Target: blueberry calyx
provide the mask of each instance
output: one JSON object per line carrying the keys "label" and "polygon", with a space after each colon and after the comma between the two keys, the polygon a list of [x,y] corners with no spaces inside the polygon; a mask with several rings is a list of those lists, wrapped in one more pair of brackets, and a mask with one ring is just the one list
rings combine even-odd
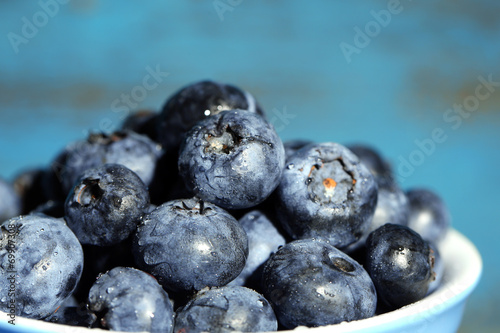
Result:
{"label": "blueberry calyx", "polygon": [[192,206],[188,205],[189,204],[184,201],[181,202],[182,206],[176,205],[175,204],[175,208],[179,210],[183,210],[187,211],[192,214],[194,213],[198,213],[201,215],[205,215],[208,211],[212,211],[212,207],[205,207],[204,201],[200,199]]}
{"label": "blueberry calyx", "polygon": [[328,256],[329,260],[327,262],[328,265],[333,268],[343,272],[346,273],[350,273],[354,271],[355,271],[355,266],[350,263],[346,260],[340,257],[334,253],[329,253]]}
{"label": "blueberry calyx", "polygon": [[88,206],[97,201],[101,198],[104,192],[99,185],[99,179],[93,179],[89,178],[91,179],[86,179],[82,181],[82,183],[76,191],[75,189],[75,202],[83,206]]}
{"label": "blueberry calyx", "polygon": [[219,153],[230,154],[236,146],[240,144],[243,138],[236,133],[229,125],[226,125],[222,131],[221,135],[209,134],[205,134],[204,138],[206,142],[205,152]]}
{"label": "blueberry calyx", "polygon": [[[329,204],[333,202],[339,203],[334,197],[343,198],[343,201],[347,200],[348,196],[354,189],[356,182],[353,172],[347,168],[341,157],[330,160],[326,160],[318,159],[318,162],[311,167],[309,174],[306,180],[310,199],[314,202],[324,204]],[[338,162],[341,168],[335,167]],[[330,165],[333,167],[324,167]],[[331,173],[336,170],[335,174]]]}

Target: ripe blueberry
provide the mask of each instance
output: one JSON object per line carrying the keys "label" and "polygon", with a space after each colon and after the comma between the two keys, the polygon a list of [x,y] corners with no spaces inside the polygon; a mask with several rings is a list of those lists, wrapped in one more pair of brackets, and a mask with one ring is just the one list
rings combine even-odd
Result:
{"label": "ripe blueberry", "polygon": [[261,116],[241,110],[234,110],[221,112],[200,122],[189,131],[180,152],[179,163],[179,171],[189,189],[202,199],[213,203],[227,209],[236,209],[253,207],[265,200],[279,184],[285,160],[283,144],[272,126],[264,120]]}
{"label": "ripe blueberry", "polygon": [[379,298],[389,310],[398,308],[422,299],[427,293],[431,282],[434,278],[433,269],[434,259],[428,243],[422,239],[418,233],[405,226],[392,224],[385,224],[370,234],[366,242],[367,253],[366,262],[366,268],[376,287]]}
{"label": "ripe blueberry", "polygon": [[304,239],[291,242],[282,247],[266,262],[263,273],[264,296],[270,301],[274,308],[279,321],[284,327],[291,329],[300,326],[314,327],[371,317],[375,314],[377,300],[375,288],[367,272],[354,260],[324,240],[310,239]]}
{"label": "ripe blueberry", "polygon": [[75,233],[82,244],[87,244],[104,246],[116,244],[124,240],[134,231],[142,216],[144,211],[149,205],[149,195],[146,187],[138,175],[122,165],[116,164],[106,164],[99,167],[86,170],[77,181],[67,198],[65,205],[66,219],[69,226]]}
{"label": "ripe blueberry", "polygon": [[83,263],[83,253],[82,248],[76,237],[63,220],[40,215],[27,215],[13,218],[4,222],[0,227],[0,283],[0,304],[4,310],[14,301],[16,314],[27,318],[42,319],[52,314],[74,291],[82,273]]}
{"label": "ripe blueberry", "polygon": [[284,228],[294,239],[322,237],[329,239],[334,246],[342,248],[358,240],[369,226],[376,207],[377,197],[377,185],[371,173],[358,159],[355,155],[342,145],[332,142],[308,145],[298,151],[287,161],[280,184],[277,190],[278,217]]}
{"label": "ripe blueberry", "polygon": [[133,240],[133,251],[136,263],[140,268],[156,277],[161,284],[169,291],[178,292],[188,292],[200,290],[207,286],[223,286],[237,277],[243,269],[248,253],[247,236],[237,220],[224,210],[210,203],[201,201],[197,199],[178,199],[163,204],[159,206],[145,217],[139,226]]}

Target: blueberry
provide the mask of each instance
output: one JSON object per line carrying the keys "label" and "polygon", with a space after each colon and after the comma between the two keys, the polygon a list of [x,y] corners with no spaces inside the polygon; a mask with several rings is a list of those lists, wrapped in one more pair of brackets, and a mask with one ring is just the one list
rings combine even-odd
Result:
{"label": "blueberry", "polygon": [[200,290],[207,286],[223,286],[237,277],[244,267],[248,251],[247,236],[237,220],[224,210],[210,203],[194,199],[175,200],[162,204],[144,218],[133,239],[133,251],[137,266],[156,277],[166,290],[176,292],[188,292]]}
{"label": "blueberry", "polygon": [[377,185],[370,171],[359,161],[357,157],[346,148],[339,144],[329,142],[309,145],[299,150],[288,160],[279,186],[277,190],[277,216],[288,233],[293,239],[324,237],[328,238],[335,247],[343,248],[358,240],[369,226],[377,204]]}
{"label": "blueberry", "polygon": [[232,285],[247,286],[258,282],[248,281],[254,279],[260,279],[260,269],[273,252],[274,252],[281,246],[285,244],[285,239],[266,215],[259,211],[255,210],[249,212],[239,219],[239,222],[247,234],[249,252],[245,267],[239,276],[229,284]]}
{"label": "blueberry", "polygon": [[282,142],[272,126],[258,115],[239,110],[221,112],[200,122],[189,131],[179,157],[179,171],[189,189],[202,199],[213,203],[227,209],[238,209],[252,207],[264,201],[278,185],[284,164],[284,150]]}
{"label": "blueberry", "polygon": [[99,167],[86,170],[77,181],[67,198],[65,205],[66,219],[69,226],[74,232],[82,244],[88,244],[104,246],[118,243],[124,240],[134,231],[142,216],[144,211],[149,205],[149,195],[146,187],[138,175],[122,165],[116,164],[106,164]]}
{"label": "blueberry", "polygon": [[172,332],[173,327],[174,313],[172,305],[168,295],[153,277],[142,271],[127,267],[117,267],[99,276],[90,290],[88,298],[89,309],[97,314],[101,327],[112,330],[132,332],[138,331],[157,332],[167,333]]}
{"label": "blueberry", "polygon": [[450,225],[450,214],[444,202],[437,194],[430,190],[421,188],[407,190],[407,196],[409,200],[410,208],[410,213],[408,222],[408,226],[419,233],[425,240],[436,243],[443,239]]}
{"label": "blueberry", "polygon": [[240,109],[259,114],[263,117],[263,112],[252,95],[232,85],[209,81],[200,81],[184,87],[171,96],[167,101],[158,117],[157,128],[159,140],[167,150],[177,150],[183,139],[186,132],[190,130],[197,122],[211,115],[227,110]]}
{"label": "blueberry", "polygon": [[0,298],[2,309],[12,308],[12,304],[15,304],[15,313],[20,316],[37,319],[44,318],[55,312],[58,307],[72,294],[81,276],[83,265],[83,252],[81,246],[73,232],[66,226],[63,220],[39,215],[27,215],[13,218],[4,222],[1,226],[0,255]]}
{"label": "blueberry", "polygon": [[275,314],[269,302],[260,294],[250,289],[239,286],[227,286],[218,288],[205,289],[199,292],[183,307],[176,311],[175,327],[174,332],[263,332],[276,331],[278,326]]}
{"label": "blueberry", "polygon": [[366,242],[367,251],[366,268],[376,287],[379,298],[386,306],[388,310],[396,309],[422,299],[427,294],[430,282],[434,279],[433,268],[434,259],[428,243],[422,239],[418,233],[405,226],[392,224],[385,224],[370,234]]}
{"label": "blueberry", "polygon": [[8,219],[18,215],[21,213],[21,199],[17,193],[14,189],[13,185],[6,181],[0,178],[0,223]]}
{"label": "blueberry", "polygon": [[292,329],[298,326],[314,327],[367,318],[375,314],[377,299],[375,288],[369,276],[362,266],[344,253],[331,245],[326,240],[304,239],[291,242],[279,249],[265,264],[263,275],[264,295],[272,304],[279,322],[286,328]]}
{"label": "blueberry", "polygon": [[153,178],[156,166],[156,163],[162,152],[161,148],[159,145],[143,135],[128,131],[129,132],[116,132],[108,136],[108,135],[101,133],[90,134],[86,140],[78,141],[74,142],[66,147],[64,151],[60,154],[52,164],[52,168],[55,174],[60,180],[62,184],[63,193],[67,194],[71,190],[79,176],[87,169],[94,168],[106,164],[122,164],[136,173],[146,185],[150,184]]}

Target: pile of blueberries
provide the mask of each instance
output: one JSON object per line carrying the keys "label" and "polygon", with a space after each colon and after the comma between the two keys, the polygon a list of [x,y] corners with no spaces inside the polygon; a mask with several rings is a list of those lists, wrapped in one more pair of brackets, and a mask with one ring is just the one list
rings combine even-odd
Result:
{"label": "pile of blueberries", "polygon": [[371,146],[297,140],[283,143],[253,96],[237,87],[210,81],[201,81],[187,86],[170,96],[160,112],[138,111],[128,116],[119,130],[111,134],[92,133],[86,139],[70,143],[47,167],[21,172],[12,182],[0,181],[0,288],[1,309],[9,320],[18,316],[64,324],[124,331],[176,332],[227,331],[273,331],[301,326],[314,327],[361,319],[394,310],[423,298],[437,288],[444,271],[438,250],[450,224],[449,214],[442,200],[430,190],[419,188],[401,190],[386,159]]}

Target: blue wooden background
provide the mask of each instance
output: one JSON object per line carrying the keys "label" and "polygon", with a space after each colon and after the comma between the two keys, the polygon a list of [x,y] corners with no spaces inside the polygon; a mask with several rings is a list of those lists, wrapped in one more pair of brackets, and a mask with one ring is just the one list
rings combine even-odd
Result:
{"label": "blue wooden background", "polygon": [[310,2],[294,0],[253,1],[241,0],[137,1],[63,0],[0,1],[0,176],[12,179],[23,168],[46,165],[69,141],[83,138],[89,130],[110,130],[117,127],[126,113],[141,108],[159,109],[170,93],[191,82],[208,78],[241,86],[255,95],[284,139],[303,138],[344,143],[365,142],[378,147],[393,164],[403,187],[424,186],[434,189],[446,200],[453,217],[453,225],[476,244],[484,259],[484,273],[480,284],[470,300],[461,332],[497,332],[500,326],[497,310],[500,306],[500,270],[498,265],[500,177],[500,3],[494,0],[418,1],[320,1]]}

